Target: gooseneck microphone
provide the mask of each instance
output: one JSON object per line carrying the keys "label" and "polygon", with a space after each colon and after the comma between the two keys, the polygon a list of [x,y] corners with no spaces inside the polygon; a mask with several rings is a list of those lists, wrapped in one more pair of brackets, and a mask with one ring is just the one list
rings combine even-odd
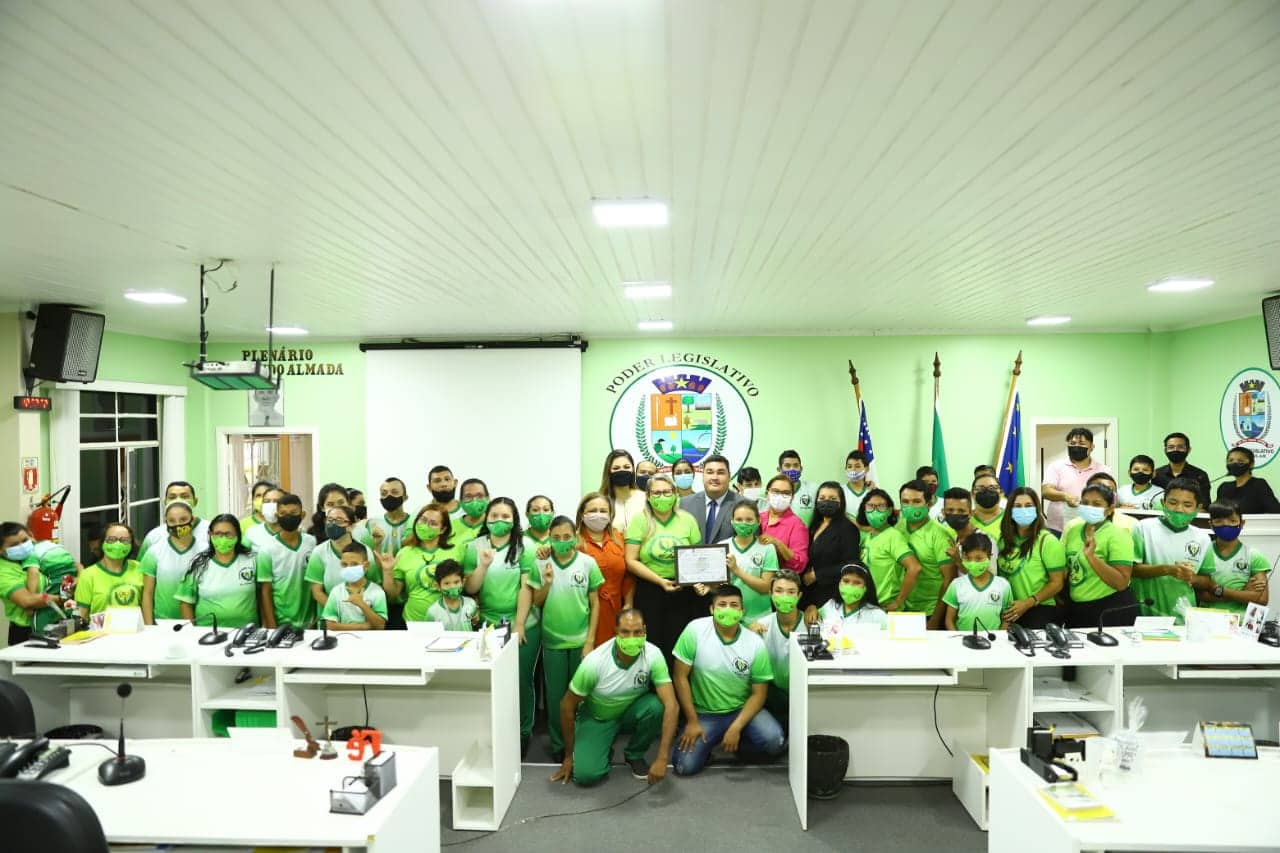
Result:
{"label": "gooseneck microphone", "polygon": [[1144,606],[1152,606],[1156,603],[1153,598],[1147,598],[1133,603],[1107,609],[1100,612],[1097,630],[1090,632],[1086,635],[1088,640],[1096,645],[1108,647],[1117,646],[1119,642],[1115,637],[1107,633],[1103,629],[1105,618],[1108,614],[1126,611]]}
{"label": "gooseneck microphone", "polygon": [[118,686],[116,691],[121,700],[121,712],[117,756],[104,760],[99,766],[98,771],[99,779],[102,784],[110,786],[125,784],[142,779],[145,775],[145,760],[140,756],[133,756],[125,754],[125,701],[132,691],[132,686],[128,683],[123,683]]}
{"label": "gooseneck microphone", "polygon": [[216,614],[211,614],[212,624],[212,630],[201,637],[198,642],[202,645],[215,645],[226,641],[228,637],[227,632],[219,630]]}
{"label": "gooseneck microphone", "polygon": [[329,637],[327,629],[327,620],[321,618],[322,633],[322,637],[312,641],[311,646],[312,650],[329,650],[334,648],[337,644],[337,637]]}
{"label": "gooseneck microphone", "polygon": [[[962,642],[965,647],[972,649],[982,650],[991,648],[991,643],[995,638],[995,634],[989,631],[981,622],[981,620],[975,617],[972,635],[964,636]],[[986,634],[985,637],[979,635],[977,630],[981,627]]]}

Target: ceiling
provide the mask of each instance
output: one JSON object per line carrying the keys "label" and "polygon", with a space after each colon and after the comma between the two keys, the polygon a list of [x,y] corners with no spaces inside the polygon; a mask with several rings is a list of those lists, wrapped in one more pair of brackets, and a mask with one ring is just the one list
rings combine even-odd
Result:
{"label": "ceiling", "polygon": [[[1174,328],[1243,316],[1280,283],[1280,4],[1266,0],[1235,2],[778,0],[327,0],[87,0],[0,0],[0,304],[68,301],[105,309],[112,329],[194,340],[198,262],[234,258],[215,278],[209,318],[213,340],[262,335],[268,265],[277,261],[277,321],[305,325],[317,337],[350,339],[537,334],[634,335],[637,319],[670,318],[677,334],[839,334],[1026,331],[1025,318],[1042,313],[1071,313],[1071,330]],[[590,199],[646,196],[671,203],[669,228],[603,232],[591,219]],[[1144,284],[1173,274],[1215,277],[1213,289],[1181,296],[1147,294]],[[621,280],[672,280],[671,301],[634,303],[620,297]],[[121,298],[128,288],[177,290],[192,300],[179,308],[140,307]]]}

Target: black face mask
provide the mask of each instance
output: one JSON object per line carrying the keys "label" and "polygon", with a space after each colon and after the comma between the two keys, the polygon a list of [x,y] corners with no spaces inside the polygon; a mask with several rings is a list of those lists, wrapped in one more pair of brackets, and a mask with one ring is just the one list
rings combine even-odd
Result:
{"label": "black face mask", "polygon": [[631,471],[623,470],[612,471],[609,476],[611,486],[620,488],[625,487],[632,487],[636,482],[635,474]]}
{"label": "black face mask", "polygon": [[1245,462],[1233,462],[1226,465],[1226,469],[1229,474],[1234,477],[1239,477],[1248,471],[1250,467],[1249,463]]}
{"label": "black face mask", "polygon": [[635,487],[642,491],[646,489],[651,475],[637,475],[635,478]]}
{"label": "black face mask", "polygon": [[835,517],[839,512],[840,506],[838,501],[834,500],[820,500],[816,502],[816,510],[818,514],[827,517]]}
{"label": "black face mask", "polygon": [[1167,459],[1174,464],[1180,464],[1184,463],[1188,455],[1188,451],[1182,450],[1172,450],[1165,453]]}
{"label": "black face mask", "polygon": [[1082,461],[1088,457],[1090,450],[1086,447],[1075,445],[1069,445],[1067,448],[1068,455],[1071,461],[1076,462]]}
{"label": "black face mask", "polygon": [[953,514],[945,514],[944,519],[949,526],[954,530],[959,531],[965,528],[969,523],[971,517],[967,514]]}
{"label": "black face mask", "polygon": [[361,520],[367,519],[368,510],[367,505],[359,505],[353,507],[356,519]]}
{"label": "black face mask", "polygon": [[278,515],[277,519],[277,523],[281,529],[287,532],[293,532],[299,529],[303,520],[302,516],[298,515]]}
{"label": "black face mask", "polygon": [[1143,472],[1131,472],[1130,477],[1133,482],[1138,485],[1145,485],[1152,480],[1152,474]]}
{"label": "black face mask", "polygon": [[398,510],[404,503],[406,499],[404,496],[391,495],[380,498],[380,503],[384,510],[390,512]]}
{"label": "black face mask", "polygon": [[926,504],[932,504],[935,498],[936,494],[936,488],[926,488],[924,493],[925,499]]}
{"label": "black face mask", "polygon": [[456,489],[451,489],[447,490],[431,490],[433,498],[437,503],[446,504],[450,503],[454,498]]}
{"label": "black face mask", "polygon": [[976,492],[975,499],[976,503],[981,507],[985,509],[989,509],[995,507],[999,502],[1000,497],[999,492],[991,490],[981,489]]}

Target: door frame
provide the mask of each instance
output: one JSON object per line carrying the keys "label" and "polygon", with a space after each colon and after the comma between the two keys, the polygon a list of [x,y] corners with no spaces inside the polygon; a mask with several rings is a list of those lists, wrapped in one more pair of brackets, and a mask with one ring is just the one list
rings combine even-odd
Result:
{"label": "door frame", "polygon": [[242,513],[244,508],[234,509],[228,508],[231,499],[229,482],[226,478],[229,439],[234,436],[263,436],[304,435],[309,436],[311,444],[311,462],[313,479],[319,474],[319,431],[317,427],[303,426],[305,427],[217,427],[215,431],[219,513]]}
{"label": "door frame", "polygon": [[[1104,424],[1107,428],[1107,443],[1105,447],[1103,463],[1106,464],[1107,456],[1113,453],[1118,453],[1119,446],[1118,433],[1118,419],[1114,417],[1076,417],[1070,418],[1048,417],[1025,418],[1024,423],[1031,429],[1029,442],[1025,437],[1025,427],[1024,432],[1024,451],[1036,449],[1036,437],[1041,426],[1054,425],[1068,426],[1072,424]],[[1033,486],[1039,493],[1043,472],[1040,472]],[[1039,458],[1033,458],[1033,464],[1039,469]],[[1111,461],[1113,471],[1116,471],[1116,459]]]}

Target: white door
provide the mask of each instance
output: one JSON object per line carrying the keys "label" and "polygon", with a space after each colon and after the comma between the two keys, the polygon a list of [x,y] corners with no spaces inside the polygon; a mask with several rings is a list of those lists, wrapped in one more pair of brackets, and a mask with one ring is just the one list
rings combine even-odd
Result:
{"label": "white door", "polygon": [[219,511],[242,516],[248,513],[252,487],[255,482],[263,480],[277,484],[286,491],[299,495],[305,506],[310,506],[310,498],[316,485],[316,470],[318,463],[318,449],[313,430],[283,432],[269,428],[252,428],[243,430],[219,430],[218,453],[219,481]]}
{"label": "white door", "polygon": [[1094,436],[1093,460],[1108,467],[1114,474],[1117,470],[1117,460],[1114,456],[1118,450],[1116,418],[1089,418],[1071,419],[1056,418],[1052,419],[1035,419],[1030,422],[1034,443],[1034,458],[1028,461],[1027,482],[1038,490],[1044,479],[1044,472],[1052,462],[1067,459],[1066,444],[1066,435],[1074,427],[1084,427],[1090,429]]}

